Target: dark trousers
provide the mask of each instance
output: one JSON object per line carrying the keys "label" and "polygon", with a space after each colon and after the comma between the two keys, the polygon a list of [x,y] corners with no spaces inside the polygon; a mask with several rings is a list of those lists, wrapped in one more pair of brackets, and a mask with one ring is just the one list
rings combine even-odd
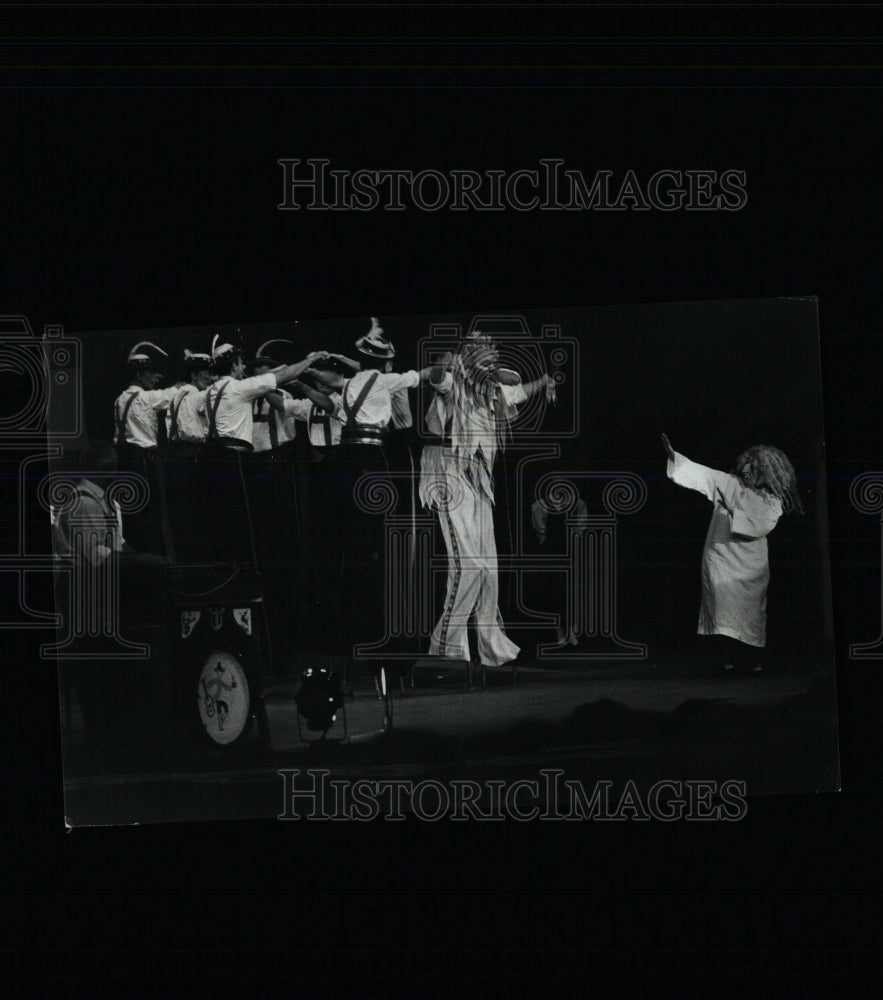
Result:
{"label": "dark trousers", "polygon": [[264,599],[268,624],[274,649],[274,664],[277,670],[283,670],[290,659],[296,645],[295,615],[297,606],[297,587],[300,570],[300,530],[296,483],[296,468],[293,444],[274,451],[245,455],[243,467],[249,500],[258,566],[264,578]]}
{"label": "dark trousers", "polygon": [[299,616],[301,631],[305,641],[316,649],[340,652],[343,644],[340,635],[342,581],[343,523],[350,510],[345,475],[341,463],[339,447],[333,447],[315,454],[309,468],[307,496],[308,500],[302,538],[303,568],[300,586],[301,599]]}
{"label": "dark trousers", "polygon": [[[383,446],[368,444],[343,444],[341,448],[340,475],[342,496],[341,537],[343,547],[340,580],[341,614],[340,633],[345,642],[343,651],[350,652],[354,644],[377,642],[385,635],[385,587],[386,545],[384,516],[391,493],[388,466]],[[359,486],[359,480],[367,475],[372,478]]]}
{"label": "dark trousers", "polygon": [[165,500],[165,461],[156,450],[141,448],[129,445],[117,446],[120,471],[138,474],[146,480],[149,488],[149,497],[144,510],[128,515],[125,520],[125,540],[138,551],[151,554],[170,557],[174,554],[170,550],[171,534],[167,519],[168,515]]}
{"label": "dark trousers", "polygon": [[205,504],[197,545],[201,561],[220,562],[255,563],[256,559],[253,545],[252,522],[249,499],[246,487],[245,464],[249,456],[235,449],[209,443],[200,463]]}
{"label": "dark trousers", "polygon": [[204,457],[204,445],[169,445],[166,460],[166,481],[169,516],[176,558],[179,563],[199,562],[202,557],[200,542],[202,531],[202,521],[207,502],[201,462]]}

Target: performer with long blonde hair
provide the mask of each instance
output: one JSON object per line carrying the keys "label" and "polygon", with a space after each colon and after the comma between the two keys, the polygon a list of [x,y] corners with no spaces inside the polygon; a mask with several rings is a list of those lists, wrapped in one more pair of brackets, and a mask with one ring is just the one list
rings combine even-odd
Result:
{"label": "performer with long blonde hair", "polygon": [[498,606],[498,569],[493,517],[493,470],[496,457],[504,447],[509,425],[520,405],[541,388],[551,399],[556,383],[548,373],[525,385],[516,372],[500,367],[498,351],[489,337],[478,330],[465,340],[456,356],[448,356],[433,367],[429,381],[436,394],[426,415],[427,430],[437,438],[423,447],[419,497],[425,508],[436,510],[448,553],[448,571],[444,610],[431,636],[430,655],[459,660],[470,660],[467,631],[470,620],[475,620],[479,660],[484,666],[500,666],[517,658],[520,648],[505,634]]}
{"label": "performer with long blonde hair", "polygon": [[673,449],[665,433],[662,438],[668,456],[667,475],[676,484],[702,493],[715,505],[705,542],[702,564],[702,596],[698,627],[698,634],[723,636],[724,669],[751,664],[754,673],[763,672],[760,655],[766,644],[766,613],[767,591],[770,577],[767,536],[774,529],[783,513],[804,511],[796,486],[795,470],[786,455],[778,449],[767,445],[755,445],[739,456],[731,473],[717,471],[690,461]]}

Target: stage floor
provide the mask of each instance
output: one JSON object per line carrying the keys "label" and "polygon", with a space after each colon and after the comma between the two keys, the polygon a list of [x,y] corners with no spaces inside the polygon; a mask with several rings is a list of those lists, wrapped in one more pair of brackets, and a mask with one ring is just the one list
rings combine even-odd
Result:
{"label": "stage floor", "polygon": [[[297,676],[265,686],[270,746],[254,738],[237,747],[181,752],[154,746],[132,746],[98,760],[83,747],[82,723],[74,704],[66,740],[65,812],[71,825],[276,817],[282,810],[283,787],[278,768],[323,768],[337,778],[529,778],[543,768],[560,768],[582,782],[605,780],[648,784],[658,780],[733,779],[746,781],[748,794],[833,791],[839,786],[834,673],[797,664],[756,674],[733,675],[674,659],[636,663],[583,663],[519,667],[516,684],[508,668],[488,669],[487,689],[468,690],[466,664],[424,660],[416,664],[412,689],[406,676],[404,698],[394,681],[392,728],[384,733],[384,706],[365,667],[350,676],[354,696],[346,699],[347,742],[302,743],[294,698],[300,684]],[[344,735],[341,718],[328,738]]]}

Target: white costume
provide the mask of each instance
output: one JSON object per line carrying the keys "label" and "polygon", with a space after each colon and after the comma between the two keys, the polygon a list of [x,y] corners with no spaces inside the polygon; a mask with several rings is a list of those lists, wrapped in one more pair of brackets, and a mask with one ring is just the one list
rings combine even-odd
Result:
{"label": "white costume", "polygon": [[162,390],[147,390],[133,382],[116,400],[114,406],[115,422],[114,445],[130,445],[144,449],[156,448],[158,441],[158,414],[166,410],[181,388],[173,386]]}
{"label": "white costume", "polygon": [[677,453],[668,462],[666,475],[677,484],[703,493],[715,506],[705,542],[702,566],[702,600],[697,633],[704,635],[722,634],[756,647],[766,645],[766,597],[769,578],[767,535],[773,530],[782,514],[782,504],[777,498],[745,486],[738,477],[693,463]]}
{"label": "white costume", "polygon": [[425,507],[437,510],[448,553],[448,574],[444,610],[431,636],[430,655],[463,660],[469,660],[467,625],[474,614],[480,662],[496,667],[517,658],[520,648],[505,635],[498,607],[497,554],[493,521],[493,464],[509,421],[527,397],[522,385],[508,386],[489,381],[481,388],[468,381],[459,358],[455,362],[456,377],[448,372],[441,383],[432,385],[437,393],[425,417],[429,431],[439,437],[439,444],[426,444],[421,457],[420,500]]}
{"label": "white costume", "polygon": [[168,421],[168,441],[189,444],[201,444],[205,442],[208,430],[208,425],[205,406],[206,392],[189,382],[179,388],[167,411]]}
{"label": "white costume", "polygon": [[206,392],[205,407],[208,417],[209,435],[214,428],[216,436],[223,440],[234,441],[251,446],[254,427],[252,401],[277,388],[276,374],[267,373],[262,375],[241,379],[225,376],[217,380]]}
{"label": "white costume", "polygon": [[357,423],[385,428],[390,424],[395,414],[397,419],[402,420],[403,403],[395,397],[411,388],[416,388],[420,382],[420,374],[413,370],[400,373],[388,373],[378,372],[369,369],[358,372],[345,382],[341,394],[341,403],[334,415],[345,426],[348,421],[347,407],[353,405],[366,383],[374,377],[367,395],[359,409]]}
{"label": "white costume", "polygon": [[306,420],[313,404],[308,399],[295,399],[286,389],[277,389],[283,401],[283,410],[280,414],[263,396],[253,401],[253,421],[252,442],[255,453],[261,453],[274,450],[294,440],[296,436],[296,419]]}
{"label": "white costume", "polygon": [[315,404],[310,404],[308,410],[296,414],[296,418],[307,422],[310,442],[314,448],[330,448],[340,445],[342,424],[336,415],[339,411],[341,404],[341,395],[336,392],[329,392],[328,397],[335,408],[330,414]]}

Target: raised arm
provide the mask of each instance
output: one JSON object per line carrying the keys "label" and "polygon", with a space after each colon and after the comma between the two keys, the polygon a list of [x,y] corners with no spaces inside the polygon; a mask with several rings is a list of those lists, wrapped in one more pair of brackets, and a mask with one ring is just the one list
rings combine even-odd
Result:
{"label": "raised arm", "polygon": [[[525,398],[529,398],[538,391],[545,390],[547,394],[554,392],[555,388],[555,380],[550,374],[544,374],[535,381],[521,385]],[[520,384],[516,379],[515,385]],[[508,382],[500,384],[513,384]]]}
{"label": "raised arm", "polygon": [[325,360],[329,357],[328,352],[322,351],[318,351],[309,353],[302,361],[292,365],[281,366],[271,372],[276,378],[277,385],[283,385],[295,381],[302,374],[309,369],[312,363],[317,360]]}
{"label": "raised arm", "polygon": [[333,413],[335,409],[335,405],[328,395],[315,389],[303,382],[297,381],[293,385],[317,406],[326,413]]}
{"label": "raised arm", "polygon": [[329,353],[328,357],[335,360],[348,367],[354,372],[357,372],[361,370],[361,363],[340,354]]}
{"label": "raised arm", "polygon": [[274,410],[284,415],[285,409],[285,401],[281,393],[275,390],[269,392],[263,397]]}
{"label": "raised arm", "polygon": [[343,375],[337,372],[307,368],[303,374],[308,375],[320,384],[333,391],[338,391],[342,388],[346,380]]}
{"label": "raised arm", "polygon": [[668,457],[666,475],[676,484],[704,494],[709,501],[721,503],[731,514],[735,500],[741,489],[741,484],[736,477],[724,472],[706,467],[691,461],[673,449],[667,436],[662,434],[663,443]]}

